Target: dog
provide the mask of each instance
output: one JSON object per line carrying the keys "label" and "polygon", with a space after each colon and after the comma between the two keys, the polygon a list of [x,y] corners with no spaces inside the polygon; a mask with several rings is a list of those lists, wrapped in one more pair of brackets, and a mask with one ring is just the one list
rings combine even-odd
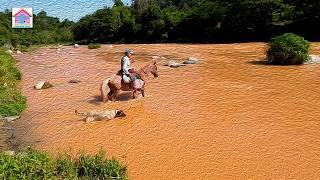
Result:
{"label": "dog", "polygon": [[109,120],[111,120],[120,117],[125,117],[126,115],[122,110],[118,110],[104,111],[90,111],[86,113],[81,113],[77,111],[79,110],[75,110],[75,114],[79,116],[86,117],[85,119],[87,123],[94,121]]}

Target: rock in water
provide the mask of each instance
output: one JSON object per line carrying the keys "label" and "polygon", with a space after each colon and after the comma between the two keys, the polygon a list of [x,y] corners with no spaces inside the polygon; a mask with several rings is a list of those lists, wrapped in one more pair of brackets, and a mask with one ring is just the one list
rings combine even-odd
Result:
{"label": "rock in water", "polygon": [[74,44],[74,48],[79,48],[80,46],[78,44]]}
{"label": "rock in water", "polygon": [[69,83],[80,83],[82,81],[78,80],[72,79],[74,80],[70,80]]}
{"label": "rock in water", "polygon": [[47,89],[53,87],[53,85],[49,82],[45,81],[41,81],[37,83],[34,87],[34,88],[38,90],[43,89]]}
{"label": "rock in water", "polygon": [[304,64],[320,64],[320,56],[316,55],[309,55],[309,61],[308,61]]}
{"label": "rock in water", "polygon": [[197,58],[193,57],[189,57],[187,61],[183,62],[183,64],[198,64],[199,62],[199,60]]}
{"label": "rock in water", "polygon": [[182,66],[186,66],[183,64],[181,64],[176,62],[172,60],[168,62],[169,63],[164,66],[168,66],[172,68],[177,68]]}

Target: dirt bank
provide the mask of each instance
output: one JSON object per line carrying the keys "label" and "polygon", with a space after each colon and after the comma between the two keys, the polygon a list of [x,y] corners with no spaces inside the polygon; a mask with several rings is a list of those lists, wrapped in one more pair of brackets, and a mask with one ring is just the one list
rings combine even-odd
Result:
{"label": "dirt bank", "polygon": [[[211,45],[189,45],[165,44],[143,45],[104,45],[101,49],[91,50],[84,46],[79,48],[65,47],[61,50],[45,48],[29,54],[17,55],[18,65],[24,75],[22,83],[23,91],[28,99],[28,108],[16,124],[18,141],[28,144],[33,143],[39,148],[55,153],[60,150],[78,151],[83,149],[92,154],[102,148],[107,151],[109,156],[114,156],[128,165],[130,179],[176,179],[249,178],[319,178],[320,157],[320,124],[319,120],[320,94],[319,65],[293,66],[269,66],[259,60],[264,59],[265,43],[249,43],[247,44]],[[174,60],[185,59],[191,55],[200,59],[202,63],[174,69],[159,66],[160,77],[156,79],[150,78],[146,88],[147,98],[131,101],[127,93],[122,94],[116,103],[101,104],[98,100],[100,83],[119,69],[119,61],[123,50],[129,46],[138,54],[134,58],[142,64],[152,60],[152,56],[166,57],[168,60],[158,59],[159,64]],[[107,109],[122,108],[128,116],[124,119],[86,124],[73,113],[75,109],[82,111]],[[55,84],[54,88],[41,91],[34,90],[33,85],[40,80],[48,80]],[[320,44],[316,43],[312,46],[313,54],[319,55]],[[81,80],[80,84],[68,84],[71,79]]]}

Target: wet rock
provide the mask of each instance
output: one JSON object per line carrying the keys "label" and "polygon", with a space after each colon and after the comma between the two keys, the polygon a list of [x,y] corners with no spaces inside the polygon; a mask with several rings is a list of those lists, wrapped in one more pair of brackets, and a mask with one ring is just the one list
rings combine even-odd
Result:
{"label": "wet rock", "polygon": [[69,83],[76,83],[74,84],[79,83],[82,81],[74,79],[72,80],[70,80]]}
{"label": "wet rock", "polygon": [[37,83],[34,87],[36,90],[45,89],[47,89],[53,87],[53,85],[49,82],[45,81],[41,81]]}
{"label": "wet rock", "polygon": [[79,48],[80,46],[78,44],[74,44],[74,48]]}
{"label": "wet rock", "polygon": [[193,57],[189,57],[188,60],[184,61],[183,64],[198,64],[199,62],[199,60],[197,58]]}
{"label": "wet rock", "polygon": [[304,64],[320,64],[320,56],[316,55],[309,55],[309,61],[308,61]]}
{"label": "wet rock", "polygon": [[18,54],[22,54],[22,52],[18,50],[17,51],[16,53]]}
{"label": "wet rock", "polygon": [[1,120],[9,122],[12,122],[20,118],[20,116],[10,116],[8,117],[0,117]]}
{"label": "wet rock", "polygon": [[13,54],[13,51],[11,50],[7,50],[6,53]]}
{"label": "wet rock", "polygon": [[170,61],[166,64],[164,65],[172,68],[177,68],[182,66],[186,66],[184,64],[178,63],[172,60]]}

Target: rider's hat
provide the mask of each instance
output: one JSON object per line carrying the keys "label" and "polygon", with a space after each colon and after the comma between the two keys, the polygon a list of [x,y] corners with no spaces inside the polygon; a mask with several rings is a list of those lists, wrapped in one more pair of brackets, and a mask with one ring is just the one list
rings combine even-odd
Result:
{"label": "rider's hat", "polygon": [[133,50],[129,49],[125,49],[125,53],[126,55],[133,54]]}

